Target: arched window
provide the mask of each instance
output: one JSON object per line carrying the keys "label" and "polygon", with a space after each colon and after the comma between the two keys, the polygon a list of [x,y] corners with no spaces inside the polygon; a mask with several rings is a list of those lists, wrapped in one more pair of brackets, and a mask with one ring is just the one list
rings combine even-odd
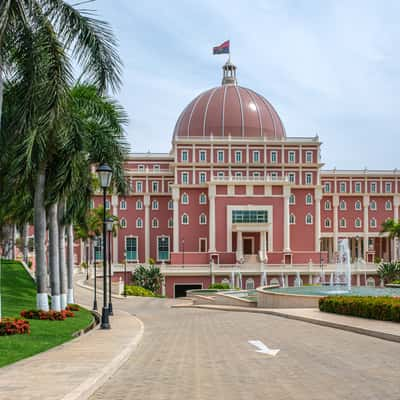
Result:
{"label": "arched window", "polygon": [[291,194],[289,198],[289,203],[290,205],[294,205],[295,203],[295,201],[296,199],[294,194]]}
{"label": "arched window", "polygon": [[305,222],[307,223],[305,224],[312,224],[313,222],[313,218],[312,214],[308,213],[306,216]]}
{"label": "arched window", "polygon": [[127,226],[127,222],[125,218],[121,218],[120,221],[120,227],[122,228],[126,228]]}
{"label": "arched window", "polygon": [[143,222],[142,218],[137,218],[136,221],[136,228],[137,228],[141,229],[143,226]]}
{"label": "arched window", "polygon": [[182,224],[187,225],[189,224],[189,217],[186,213],[182,215]]}
{"label": "arched window", "polygon": [[143,209],[143,204],[142,200],[138,199],[136,202],[136,210],[140,210]]}
{"label": "arched window", "polygon": [[168,203],[168,210],[173,210],[173,200],[169,200]]}
{"label": "arched window", "polygon": [[158,200],[153,200],[152,203],[152,209],[154,210],[158,210],[159,208],[159,204]]}
{"label": "arched window", "polygon": [[270,285],[276,285],[280,286],[280,283],[278,279],[276,278],[272,278],[270,282]]}
{"label": "arched window", "polygon": [[373,277],[369,277],[367,280],[367,282],[366,282],[368,287],[375,287],[375,281]]}
{"label": "arched window", "polygon": [[152,228],[159,228],[159,222],[157,218],[153,218],[152,221]]}
{"label": "arched window", "polygon": [[357,200],[355,203],[355,210],[361,210],[362,208],[361,201]]}
{"label": "arched window", "polygon": [[325,203],[325,210],[331,210],[331,202],[330,200],[326,200]]}
{"label": "arched window", "polygon": [[355,228],[361,228],[362,222],[361,224],[361,220],[360,218],[356,218],[355,222],[354,224]]}
{"label": "arched window", "polygon": [[347,207],[346,204],[345,200],[341,200],[339,204],[340,211],[341,210],[346,210]]}
{"label": "arched window", "polygon": [[306,201],[306,205],[311,205],[313,200],[312,197],[312,196],[309,192],[306,196],[305,203]]}
{"label": "arched window", "polygon": [[183,204],[189,204],[189,195],[188,197],[187,193],[183,193],[182,195],[181,202]]}
{"label": "arched window", "polygon": [[127,204],[125,200],[124,199],[120,201],[120,209],[122,210],[126,210],[127,208]]}
{"label": "arched window", "polygon": [[295,224],[295,216],[292,212],[289,217],[289,224]]}
{"label": "arched window", "polygon": [[340,221],[340,227],[342,228],[346,228],[346,220],[345,218],[341,218]]}
{"label": "arched window", "polygon": [[326,218],[324,221],[324,224],[325,228],[330,228],[331,226],[331,222],[330,218]]}
{"label": "arched window", "polygon": [[227,278],[223,278],[225,279],[222,279],[221,283],[223,284],[227,284],[230,285],[230,280]]}
{"label": "arched window", "polygon": [[246,279],[246,281],[245,286],[247,290],[251,290],[255,288],[255,283],[253,278],[250,278]]}
{"label": "arched window", "polygon": [[392,202],[389,200],[388,199],[385,203],[385,210],[392,210]]}
{"label": "arched window", "polygon": [[371,218],[370,223],[370,227],[372,228],[376,228],[377,224],[377,222],[375,218]]}
{"label": "arched window", "polygon": [[174,219],[170,218],[168,220],[168,228],[171,228],[169,229],[173,228],[173,220]]}
{"label": "arched window", "polygon": [[206,204],[207,202],[207,197],[205,193],[201,193],[199,197],[199,204]]}
{"label": "arched window", "polygon": [[207,224],[207,219],[206,214],[202,213],[201,215],[200,213],[199,220],[199,224],[203,225]]}
{"label": "arched window", "polygon": [[110,208],[110,201],[108,200],[106,200],[105,205],[106,210],[109,210]]}
{"label": "arched window", "polygon": [[372,211],[376,211],[377,209],[377,204],[375,200],[372,200],[370,203],[370,210]]}

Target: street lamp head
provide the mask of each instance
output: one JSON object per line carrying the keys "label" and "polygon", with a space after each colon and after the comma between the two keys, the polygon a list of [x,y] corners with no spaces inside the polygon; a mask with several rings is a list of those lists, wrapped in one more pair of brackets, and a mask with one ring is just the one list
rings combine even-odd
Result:
{"label": "street lamp head", "polygon": [[105,219],[106,229],[108,232],[112,232],[113,228],[114,220],[112,218],[107,218],[106,221]]}
{"label": "street lamp head", "polygon": [[100,186],[104,189],[110,187],[112,175],[112,170],[110,166],[108,164],[104,163],[104,164],[99,165],[96,171],[98,175],[100,183]]}

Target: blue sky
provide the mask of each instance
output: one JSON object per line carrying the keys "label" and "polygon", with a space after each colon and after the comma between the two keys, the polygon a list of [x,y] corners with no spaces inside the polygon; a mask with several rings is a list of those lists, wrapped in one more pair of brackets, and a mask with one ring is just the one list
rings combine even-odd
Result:
{"label": "blue sky", "polygon": [[225,55],[212,56],[211,48],[230,38],[233,62],[238,66],[238,81],[240,85],[251,88],[263,95],[274,105],[283,120],[288,136],[312,136],[318,134],[323,143],[322,156],[325,168],[352,169],[393,169],[399,166],[400,50],[400,1],[314,0],[254,0],[250,2],[230,0],[175,1],[99,0],[91,5],[101,17],[111,24],[120,43],[120,53],[124,63],[123,86],[118,96],[131,118],[127,133],[132,152],[169,152],[173,128],[181,111],[199,92],[220,84],[222,64],[227,60]]}

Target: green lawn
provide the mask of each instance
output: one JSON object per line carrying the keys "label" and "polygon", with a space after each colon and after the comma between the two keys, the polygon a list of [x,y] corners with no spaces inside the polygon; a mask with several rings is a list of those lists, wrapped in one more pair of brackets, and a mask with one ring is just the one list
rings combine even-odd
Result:
{"label": "green lawn", "polygon": [[[31,335],[23,335],[0,336],[0,367],[41,352],[72,339],[72,334],[77,331],[86,327],[92,322],[93,318],[92,314],[85,308],[80,311],[75,313],[75,318],[68,318],[64,321],[51,321],[29,320],[31,328]],[[1,268],[2,272],[1,288],[2,296],[2,313],[3,317],[19,317],[19,313],[24,309],[31,309],[36,308],[36,294],[35,285],[31,278],[20,263],[1,260],[2,264]]]}

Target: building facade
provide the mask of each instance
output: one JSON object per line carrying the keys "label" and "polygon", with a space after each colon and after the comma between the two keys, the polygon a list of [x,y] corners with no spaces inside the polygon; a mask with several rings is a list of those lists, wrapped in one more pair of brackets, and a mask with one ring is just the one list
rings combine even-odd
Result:
{"label": "building facade", "polygon": [[[203,92],[186,107],[178,118],[173,135],[171,151],[167,154],[132,154],[126,162],[125,170],[129,191],[125,196],[110,195],[106,202],[113,214],[119,217],[120,228],[113,242],[113,261],[117,266],[126,260],[129,266],[146,263],[151,257],[160,266],[165,278],[163,292],[169,297],[182,295],[189,288],[207,287],[213,282],[230,282],[233,275],[241,277],[234,283],[245,288],[284,281],[290,286],[298,272],[305,283],[323,279],[333,271],[338,254],[338,239],[349,238],[355,284],[377,283],[375,261],[398,259],[398,244],[380,232],[381,224],[388,218],[398,219],[400,200],[399,171],[357,171],[323,170],[320,154],[321,143],[318,137],[288,137],[278,113],[266,99],[252,90],[239,86],[236,79],[236,67],[228,61],[223,67],[222,85]],[[93,205],[102,204],[101,196],[94,196]]]}

